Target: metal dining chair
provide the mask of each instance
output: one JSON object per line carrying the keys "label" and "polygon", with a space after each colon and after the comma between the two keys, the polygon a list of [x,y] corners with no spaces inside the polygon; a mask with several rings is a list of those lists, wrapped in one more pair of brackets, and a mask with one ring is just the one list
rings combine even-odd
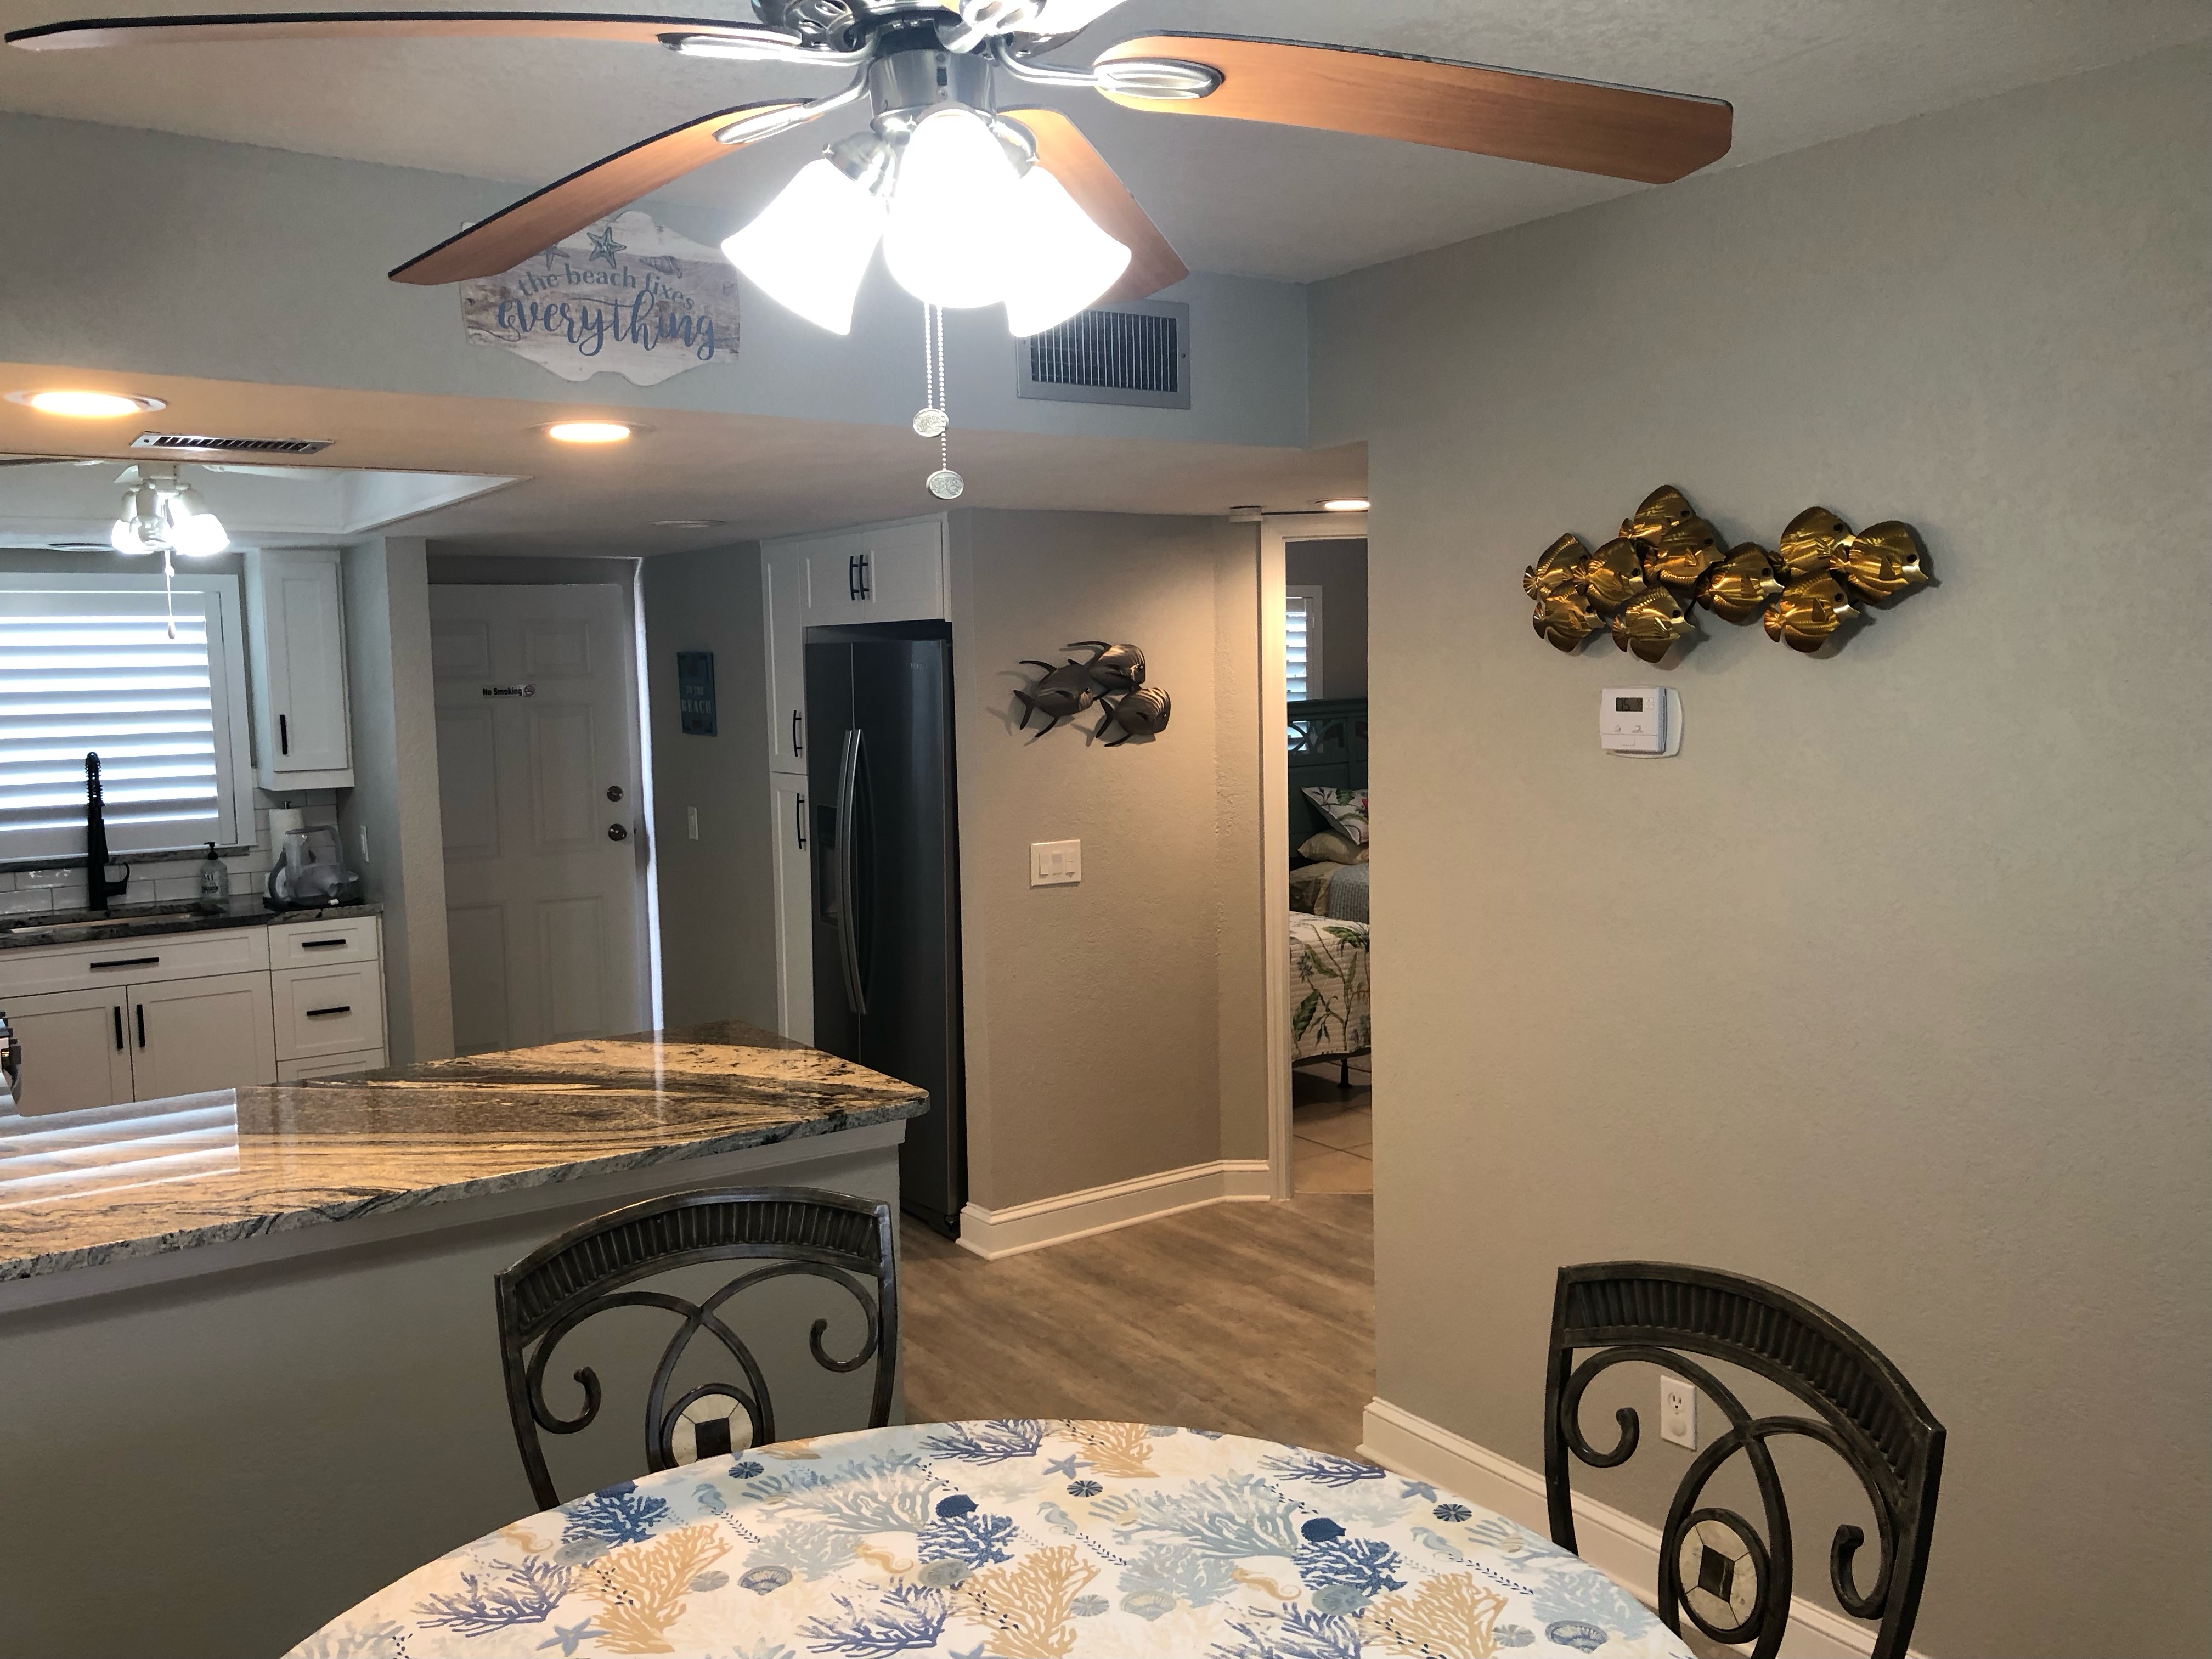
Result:
{"label": "metal dining chair", "polygon": [[[866,1322],[866,1339],[849,1359],[834,1358],[822,1346],[829,1319],[814,1319],[806,1343],[815,1362],[830,1372],[851,1373],[874,1358],[876,1367],[868,1428],[889,1423],[897,1349],[897,1296],[892,1207],[817,1189],[786,1188],[703,1190],[670,1195],[615,1211],[567,1231],[495,1277],[497,1317],[507,1402],[523,1463],[541,1508],[559,1504],[539,1436],[580,1433],[598,1418],[604,1395],[599,1376],[588,1364],[573,1374],[585,1397],[576,1416],[562,1418],[544,1399],[544,1371],[557,1346],[586,1321],[619,1307],[658,1309],[678,1318],[651,1378],[644,1422],[647,1468],[656,1472],[778,1438],[769,1385],[755,1352],[731,1322],[731,1303],[750,1286],[790,1276],[813,1276],[841,1286],[854,1298]],[[642,1280],[703,1262],[762,1260],[696,1302],[669,1291],[633,1287]],[[680,1362],[703,1332],[717,1365],[733,1364],[737,1376],[700,1383],[672,1401],[667,1397]]]}
{"label": "metal dining chair", "polygon": [[[1865,1533],[1855,1524],[1838,1527],[1829,1552],[1830,1584],[1840,1606],[1855,1618],[1879,1621],[1874,1659],[1899,1659],[1906,1653],[1923,1585],[1946,1434],[1899,1370],[1863,1337],[1814,1304],[1769,1284],[1717,1271],[1675,1264],[1624,1261],[1562,1267],[1557,1284],[1546,1389],[1545,1459],[1552,1540],[1565,1550],[1577,1547],[1569,1455],[1597,1468],[1624,1464],[1638,1449],[1640,1421],[1631,1407],[1615,1411],[1620,1437],[1609,1450],[1592,1448],[1579,1425],[1579,1407],[1592,1380],[1617,1364],[1644,1360],[1688,1381],[1726,1417],[1728,1429],[1698,1449],[1675,1492],[1661,1537],[1657,1613],[1679,1636],[1683,1610],[1706,1637],[1726,1645],[1755,1640],[1753,1659],[1773,1659],[1790,1617],[1794,1561],[1790,1518],[1769,1442],[1794,1435],[1828,1446],[1859,1479],[1880,1531],[1878,1567],[1870,1589],[1859,1591],[1853,1565]],[[1815,1415],[1755,1415],[1692,1353],[1723,1361],[1769,1380],[1811,1407]],[[1759,1492],[1763,1530],[1731,1509],[1700,1503],[1713,1475],[1741,1453]]]}

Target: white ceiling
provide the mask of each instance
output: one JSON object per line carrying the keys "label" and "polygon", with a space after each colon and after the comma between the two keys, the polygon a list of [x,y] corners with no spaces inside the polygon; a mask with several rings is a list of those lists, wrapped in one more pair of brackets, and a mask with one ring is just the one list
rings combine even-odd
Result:
{"label": "white ceiling", "polygon": [[[1736,107],[1734,166],[2212,33],[2212,0],[1129,0],[1084,38],[1086,48],[1159,28],[1263,34],[1382,47],[1725,98]],[[538,185],[685,118],[799,87],[835,87],[836,73],[680,60],[659,49],[558,43],[346,43],[137,47],[106,52],[0,55],[0,107]],[[1576,174],[1374,140],[1237,123],[1139,115],[1081,93],[1065,100],[1194,269],[1306,282],[1563,211],[1638,187]],[[766,196],[823,135],[797,135],[715,165],[672,193],[730,206],[732,222]],[[208,12],[225,0],[4,0],[0,10],[12,27],[90,15]],[[636,9],[699,16],[747,15],[740,0],[636,0]],[[307,0],[232,0],[239,10],[301,10]],[[575,9],[627,9],[624,0],[532,0]]]}

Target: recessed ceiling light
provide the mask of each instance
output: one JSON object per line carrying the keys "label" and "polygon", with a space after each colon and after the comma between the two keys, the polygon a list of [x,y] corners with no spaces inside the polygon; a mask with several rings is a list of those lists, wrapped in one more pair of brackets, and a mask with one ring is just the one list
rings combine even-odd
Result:
{"label": "recessed ceiling light", "polygon": [[623,422],[598,420],[575,420],[552,423],[543,428],[548,437],[558,442],[583,445],[600,445],[623,442],[645,428]]}
{"label": "recessed ceiling light", "polygon": [[653,527],[692,531],[720,527],[727,521],[715,519],[673,519],[666,520],[653,521]]}
{"label": "recessed ceiling light", "polygon": [[1316,504],[1324,511],[1334,512],[1364,512],[1369,510],[1370,504],[1366,498],[1342,498],[1322,501]]}
{"label": "recessed ceiling light", "polygon": [[162,399],[83,389],[60,388],[14,392],[6,395],[9,401],[26,405],[42,413],[78,418],[115,418],[158,410],[167,407]]}

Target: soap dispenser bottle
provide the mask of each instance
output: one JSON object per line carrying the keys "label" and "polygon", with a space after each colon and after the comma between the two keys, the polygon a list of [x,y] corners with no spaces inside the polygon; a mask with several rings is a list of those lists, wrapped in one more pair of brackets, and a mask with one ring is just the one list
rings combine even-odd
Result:
{"label": "soap dispenser bottle", "polygon": [[198,884],[200,898],[204,901],[221,902],[228,896],[228,876],[227,868],[216,856],[214,842],[209,842],[206,857],[200,868]]}

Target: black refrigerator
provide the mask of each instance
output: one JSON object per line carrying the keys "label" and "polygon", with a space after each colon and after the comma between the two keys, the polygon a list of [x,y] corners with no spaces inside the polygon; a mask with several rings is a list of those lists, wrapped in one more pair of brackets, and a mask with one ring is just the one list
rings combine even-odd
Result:
{"label": "black refrigerator", "polygon": [[811,869],[815,1047],[928,1091],[930,1111],[908,1121],[900,1158],[903,1208],[947,1237],[956,1237],[967,1194],[957,827],[949,623],[922,623],[807,629],[805,654]]}

